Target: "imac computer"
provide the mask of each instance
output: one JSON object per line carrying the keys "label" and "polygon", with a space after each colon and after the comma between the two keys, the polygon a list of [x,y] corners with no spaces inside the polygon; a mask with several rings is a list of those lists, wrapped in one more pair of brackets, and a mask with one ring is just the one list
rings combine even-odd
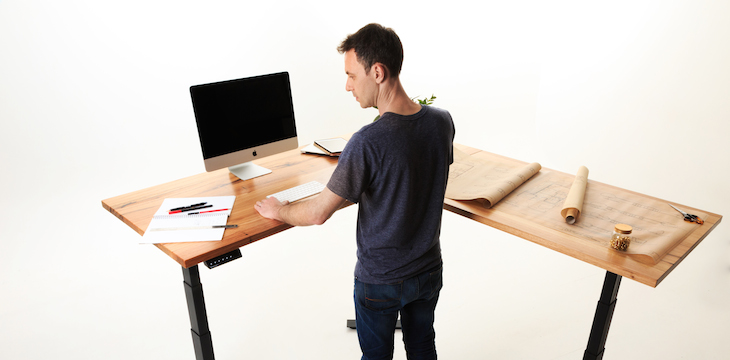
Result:
{"label": "imac computer", "polygon": [[270,173],[270,170],[252,163],[253,160],[297,148],[298,144],[291,94],[289,76],[287,72],[278,73],[220,82],[191,86],[190,90],[206,171],[212,171],[227,167],[229,171],[239,178],[245,180]]}

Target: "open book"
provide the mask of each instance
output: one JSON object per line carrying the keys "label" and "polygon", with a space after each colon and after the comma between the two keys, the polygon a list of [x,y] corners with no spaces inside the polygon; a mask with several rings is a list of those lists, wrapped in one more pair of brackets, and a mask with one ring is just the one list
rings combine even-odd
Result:
{"label": "open book", "polygon": [[348,141],[343,138],[333,138],[331,139],[327,139],[317,140],[311,144],[301,149],[302,154],[309,154],[324,155],[329,156],[338,157],[344,149]]}

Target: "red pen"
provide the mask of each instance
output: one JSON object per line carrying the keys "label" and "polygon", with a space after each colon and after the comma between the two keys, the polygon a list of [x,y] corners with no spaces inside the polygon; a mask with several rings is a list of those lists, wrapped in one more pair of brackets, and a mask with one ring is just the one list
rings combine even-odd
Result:
{"label": "red pen", "polygon": [[200,212],[188,213],[188,215],[191,215],[205,213],[215,212],[222,211],[226,211],[230,209],[217,209],[215,210],[202,211]]}

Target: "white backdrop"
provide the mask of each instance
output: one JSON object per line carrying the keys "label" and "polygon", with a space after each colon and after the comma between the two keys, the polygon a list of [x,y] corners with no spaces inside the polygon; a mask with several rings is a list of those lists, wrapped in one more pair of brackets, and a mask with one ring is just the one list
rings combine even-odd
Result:
{"label": "white backdrop", "polygon": [[[724,215],[729,212],[730,141],[730,3],[706,0],[585,2],[581,1],[380,1],[344,3],[340,1],[0,1],[0,220],[0,358],[111,358],[110,347],[122,358],[191,356],[179,268],[156,248],[135,245],[137,235],[101,208],[101,200],[204,171],[188,89],[190,85],[289,70],[301,144],[358,130],[376,115],[376,109],[363,110],[345,90],[344,59],[335,49],[346,35],[373,21],[395,29],[405,46],[402,83],[410,96],[438,96],[434,105],[450,110],[457,126],[457,142],[572,174],[583,164],[591,170],[588,178]],[[671,360],[720,353],[729,322],[730,232],[723,223],[656,290],[625,279],[622,289],[625,318],[616,318],[609,347],[619,359],[642,350]],[[544,268],[565,269],[578,283],[588,275],[595,288],[585,289],[588,302],[578,318],[577,340],[537,352],[539,358],[580,358],[603,271],[533,245],[447,215],[443,237],[470,238],[477,230],[500,244],[501,257],[488,255],[497,246],[477,239],[467,245],[484,251],[464,251],[464,264],[490,260],[506,266],[534,257],[531,270],[517,267],[497,291],[506,294],[515,288],[534,289],[539,276]],[[340,274],[347,281],[354,263],[353,208],[323,227],[303,229],[295,236],[321,239],[328,246],[312,245],[325,263],[315,268]],[[443,337],[450,358],[533,358],[502,355],[499,344]],[[281,235],[278,240],[250,247],[249,254],[270,251],[278,256],[293,235]],[[217,353],[245,351],[248,346],[214,333]],[[218,276],[203,275],[214,290],[241,277],[221,269]],[[285,265],[302,260],[293,254],[279,267],[266,271],[273,281],[293,271]],[[696,330],[687,342],[665,341],[682,328]],[[659,332],[654,343],[631,342],[649,332]],[[341,317],[347,317],[351,300],[346,283]],[[221,313],[235,312],[238,306],[218,299]],[[668,320],[681,310],[702,309],[681,319]],[[221,333],[236,333],[222,319],[216,324]],[[516,325],[515,336],[527,336],[518,329],[535,327],[530,322]],[[666,311],[646,320],[644,314],[655,312],[660,301]],[[255,258],[230,269],[255,268]],[[547,297],[572,296],[550,288]],[[535,337],[560,331],[547,327]],[[356,352],[356,340],[350,339],[348,351]],[[302,358],[307,356],[271,355],[275,358]],[[454,258],[466,246],[451,248]],[[476,329],[488,328],[488,317]]]}

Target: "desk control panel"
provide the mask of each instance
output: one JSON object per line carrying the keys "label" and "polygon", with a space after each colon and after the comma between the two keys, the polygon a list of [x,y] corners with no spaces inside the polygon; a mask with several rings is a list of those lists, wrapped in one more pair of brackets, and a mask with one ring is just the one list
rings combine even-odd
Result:
{"label": "desk control panel", "polygon": [[225,254],[206,261],[203,263],[210,269],[211,269],[229,262],[242,257],[242,254],[239,248],[235,250]]}

